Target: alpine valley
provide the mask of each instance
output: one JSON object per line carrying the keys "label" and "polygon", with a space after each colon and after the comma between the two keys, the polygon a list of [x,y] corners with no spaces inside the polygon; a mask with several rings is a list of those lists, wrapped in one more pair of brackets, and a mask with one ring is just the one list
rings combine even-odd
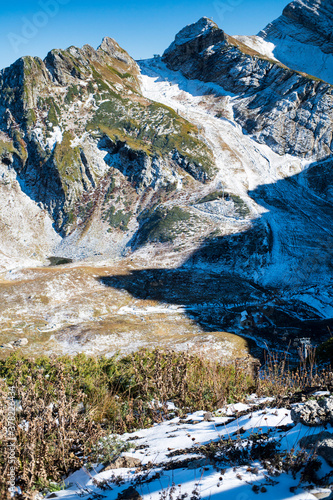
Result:
{"label": "alpine valley", "polygon": [[2,355],[21,344],[27,354],[75,352],[102,353],[129,352],[141,346],[171,346],[177,349],[200,350],[225,359],[260,354],[262,346],[298,348],[303,337],[316,345],[329,335],[329,326],[333,324],[333,239],[332,228],[333,202],[333,50],[332,33],[333,9],[331,0],[295,0],[286,7],[281,17],[254,36],[229,36],[207,17],[183,28],[161,57],[136,62],[111,38],[105,37],[97,50],[88,45],[49,52],[44,60],[26,56],[0,72],[0,302]]}

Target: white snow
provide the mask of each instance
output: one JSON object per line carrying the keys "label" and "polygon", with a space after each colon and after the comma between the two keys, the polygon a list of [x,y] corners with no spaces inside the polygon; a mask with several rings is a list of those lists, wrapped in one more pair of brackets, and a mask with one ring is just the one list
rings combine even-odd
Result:
{"label": "white snow", "polygon": [[[273,53],[276,58],[289,67],[316,77],[333,84],[333,54],[326,54],[317,46],[299,42],[291,38],[287,37],[283,39],[271,40],[276,43]],[[297,59],[295,56],[297,53]]]}
{"label": "white snow", "polygon": [[[182,116],[197,125],[202,139],[208,142],[214,153],[219,172],[214,183],[220,184],[247,197],[248,189],[253,189],[260,184],[272,182],[290,175],[290,171],[296,173],[303,169],[305,164],[289,155],[281,156],[275,153],[267,146],[259,144],[243,133],[242,128],[233,121],[233,101],[237,96],[224,90],[221,86],[210,82],[206,83],[196,80],[188,80],[179,72],[170,71],[159,59],[140,62],[142,72],[141,77],[142,91],[145,97],[172,107]],[[223,98],[223,118],[217,118],[210,110],[210,99],[212,95]],[[254,209],[253,201],[249,199],[250,203]]]}
{"label": "white snow", "polygon": [[53,148],[56,143],[61,143],[63,138],[63,135],[61,130],[59,126],[55,126],[53,130],[50,137],[47,138],[46,142],[50,149],[54,149]]}
{"label": "white snow", "polygon": [[185,306],[172,305],[168,306],[164,306],[149,306],[146,308],[142,308],[131,306],[124,306],[119,309],[118,312],[119,315],[129,314],[138,315],[142,315],[161,314],[168,314],[166,315],[174,314],[185,313],[186,309]]}
{"label": "white snow", "polygon": [[250,48],[271,59],[277,61],[277,60],[274,54],[275,46],[273,43],[265,41],[264,39],[258,36],[237,36],[233,36],[233,37]]}
{"label": "white snow", "polygon": [[60,127],[59,126],[55,126],[48,137],[45,137],[45,130],[44,130],[40,127],[36,127],[33,129],[33,133],[36,137],[43,148],[47,147],[52,150],[54,147],[56,143],[61,143],[63,138],[63,134]]}
{"label": "white snow", "polygon": [[[200,446],[214,441],[233,439],[245,444],[248,437],[256,433],[260,434],[269,431],[270,439],[280,442],[282,451],[299,450],[298,443],[302,436],[320,432],[322,427],[309,428],[292,422],[289,409],[277,408],[256,409],[255,404],[263,404],[272,398],[259,400],[254,395],[247,404],[230,405],[216,412],[208,422],[203,411],[187,415],[182,421],[177,417],[155,425],[150,428],[119,436],[120,439],[139,448],[122,455],[139,459],[143,465],[149,468],[148,476],[144,478],[144,473],[134,469],[115,469],[103,472],[98,465],[88,473],[84,468],[65,479],[67,487],[65,491],[56,492],[53,496],[57,498],[72,500],[79,498],[85,488],[87,495],[99,494],[98,481],[109,480],[112,490],[105,489],[102,494],[109,500],[115,500],[120,492],[124,491],[132,484],[144,500],[160,500],[162,492],[168,492],[172,484],[176,484],[176,493],[186,494],[190,497],[195,488],[198,491],[202,500],[215,499],[228,500],[233,497],[237,500],[257,500],[258,494],[253,490],[253,486],[265,487],[268,498],[278,500],[296,499],[301,500],[311,500],[316,498],[315,494],[322,494],[324,498],[332,492],[328,489],[315,488],[307,483],[301,483],[299,474],[295,478],[290,474],[283,473],[272,476],[259,461],[250,461],[247,465],[239,466],[221,462],[215,464],[201,454]],[[187,465],[172,469],[172,464],[181,460],[188,460]],[[321,475],[325,474],[332,469],[323,461]],[[116,485],[117,478],[123,480],[123,484]],[[140,477],[142,483],[135,483]],[[248,412],[239,416],[239,412]],[[159,477],[153,478],[157,472]]]}
{"label": "white snow", "polygon": [[[269,45],[274,47],[271,51],[274,57],[289,67],[316,77],[333,84],[333,54],[327,51],[323,51],[319,45],[317,45],[318,39],[314,38],[314,33],[298,23],[294,23],[282,16],[259,33],[260,37],[249,37],[265,40]],[[331,24],[328,19],[327,28],[328,32],[331,28]],[[314,8],[313,15],[319,15]],[[305,8],[309,9],[310,6],[308,2]],[[319,32],[317,37],[320,38]]]}

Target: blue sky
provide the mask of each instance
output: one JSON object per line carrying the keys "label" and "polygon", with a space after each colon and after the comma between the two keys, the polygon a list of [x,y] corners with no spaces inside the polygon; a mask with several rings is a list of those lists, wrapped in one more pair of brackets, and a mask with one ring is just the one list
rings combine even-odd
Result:
{"label": "blue sky", "polygon": [[162,53],[172,41],[176,33],[183,27],[197,20],[204,15],[213,18],[216,23],[230,35],[243,34],[247,35],[255,34],[268,23],[280,15],[288,0],[209,0],[195,0],[155,2],[151,0],[119,0],[115,2],[111,0],[16,0],[12,3],[1,1],[0,68],[6,67],[23,55],[32,55],[44,58],[48,51],[54,48],[66,48],[71,45],[81,46],[87,43],[96,48],[105,35],[112,37],[136,59],[150,57],[155,53]]}

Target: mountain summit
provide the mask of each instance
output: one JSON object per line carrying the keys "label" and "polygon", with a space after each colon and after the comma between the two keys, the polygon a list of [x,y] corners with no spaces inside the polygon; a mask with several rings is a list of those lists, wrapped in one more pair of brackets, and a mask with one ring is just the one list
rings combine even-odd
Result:
{"label": "mountain summit", "polygon": [[217,24],[207,17],[203,17],[198,21],[183,28],[176,36],[175,39],[164,53],[164,57],[166,57],[170,54],[176,52],[178,58],[184,48],[183,57],[189,56],[189,51],[196,52],[200,52],[209,46],[220,42],[224,42],[226,38],[224,33],[217,25]]}

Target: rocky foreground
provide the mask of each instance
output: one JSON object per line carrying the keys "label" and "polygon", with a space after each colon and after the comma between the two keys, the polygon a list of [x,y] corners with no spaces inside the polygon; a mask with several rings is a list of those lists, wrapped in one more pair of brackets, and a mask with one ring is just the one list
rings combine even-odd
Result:
{"label": "rocky foreground", "polygon": [[[253,499],[265,494],[276,500],[296,498],[300,500],[331,498],[331,482],[333,459],[333,397],[321,392],[312,394],[314,399],[278,408],[274,406],[274,398],[259,399],[254,395],[250,397],[247,404],[230,405],[213,413],[197,412],[181,418],[172,418],[145,430],[119,436],[118,439],[130,446],[132,450],[122,453],[121,457],[115,457],[105,466],[95,464],[91,470],[82,469],[65,480],[66,490],[53,493],[47,497],[76,500],[83,497],[138,500],[183,499],[187,498],[207,500],[211,498],[228,499],[233,495],[238,499]],[[100,446],[99,452],[102,458],[107,446],[105,440]]]}

